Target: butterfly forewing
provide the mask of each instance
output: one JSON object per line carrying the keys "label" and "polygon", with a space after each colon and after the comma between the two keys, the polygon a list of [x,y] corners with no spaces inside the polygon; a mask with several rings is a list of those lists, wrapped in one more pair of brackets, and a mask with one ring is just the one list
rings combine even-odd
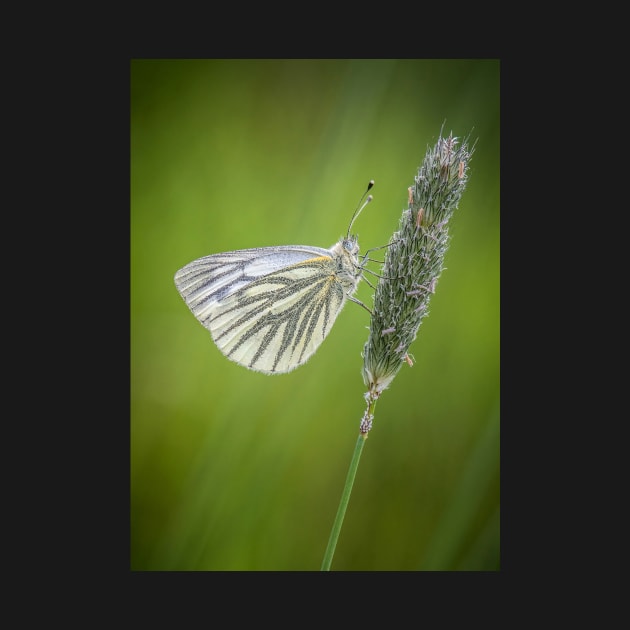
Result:
{"label": "butterfly forewing", "polygon": [[175,283],[180,293],[192,310],[196,305],[208,301],[216,301],[221,297],[234,291],[255,279],[289,265],[317,256],[329,255],[329,251],[322,248],[298,246],[289,246],[280,248],[270,247],[239,250],[202,257],[186,265],[175,274]]}

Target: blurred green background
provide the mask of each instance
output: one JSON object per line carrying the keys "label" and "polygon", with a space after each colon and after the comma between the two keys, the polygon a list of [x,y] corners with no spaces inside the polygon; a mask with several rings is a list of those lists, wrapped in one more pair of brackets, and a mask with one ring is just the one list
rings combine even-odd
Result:
{"label": "blurred green background", "polygon": [[[199,256],[235,249],[282,244],[304,244],[329,247],[345,234],[351,216],[369,179],[375,179],[374,199],[354,225],[362,250],[386,244],[407,204],[407,192],[428,147],[434,145],[441,131],[478,142],[470,163],[469,183],[451,222],[451,244],[429,312],[411,349],[416,365],[403,368],[378,403],[374,425],[363,452],[331,569],[349,571],[500,570],[500,482],[499,411],[500,389],[499,226],[500,60],[132,60],[131,65],[131,351],[130,484],[131,570],[320,570],[364,410],[361,351],[367,338],[368,313],[349,302],[325,342],[307,364],[286,375],[268,376],[250,371],[224,358],[182,301],[172,281],[176,270]],[[362,282],[356,296],[370,306],[372,289]]]}

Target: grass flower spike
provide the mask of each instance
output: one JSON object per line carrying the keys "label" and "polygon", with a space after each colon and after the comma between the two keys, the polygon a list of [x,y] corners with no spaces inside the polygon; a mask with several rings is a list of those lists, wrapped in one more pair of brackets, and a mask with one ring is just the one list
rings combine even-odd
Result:
{"label": "grass flower spike", "polygon": [[398,231],[393,234],[387,249],[380,280],[376,288],[368,341],[364,346],[363,378],[368,389],[366,395],[368,410],[362,421],[361,432],[366,434],[371,426],[373,403],[390,384],[404,363],[413,364],[408,352],[423,319],[428,313],[429,300],[435,291],[438,279],[444,267],[444,259],[449,243],[448,222],[457,206],[466,185],[469,160],[473,150],[469,150],[466,140],[459,146],[458,139],[450,135],[447,139],[440,137],[436,145],[428,151],[409,192],[408,208],[403,211]]}

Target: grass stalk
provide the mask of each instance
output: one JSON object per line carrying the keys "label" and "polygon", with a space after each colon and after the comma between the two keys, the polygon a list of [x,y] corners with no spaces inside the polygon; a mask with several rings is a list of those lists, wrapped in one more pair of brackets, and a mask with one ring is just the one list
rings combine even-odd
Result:
{"label": "grass stalk", "polygon": [[429,148],[414,180],[414,185],[408,188],[408,207],[403,211],[398,229],[391,237],[387,248],[380,279],[376,287],[369,335],[363,351],[363,377],[367,390],[364,396],[368,405],[360,424],[360,431],[321,568],[322,572],[330,570],[340,532],[348,505],[363,446],[373,423],[375,405],[384,390],[388,388],[403,364],[413,367],[413,360],[408,351],[417,334],[422,320],[429,313],[428,306],[444,266],[444,258],[449,245],[449,221],[458,204],[466,185],[470,159],[475,147],[469,148],[467,139],[460,144],[458,138],[451,135],[443,138],[441,134],[434,147]]}

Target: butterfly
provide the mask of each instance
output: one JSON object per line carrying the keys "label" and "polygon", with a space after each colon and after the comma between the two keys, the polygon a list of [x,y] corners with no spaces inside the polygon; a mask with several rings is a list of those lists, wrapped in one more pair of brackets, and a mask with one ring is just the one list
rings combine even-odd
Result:
{"label": "butterfly", "polygon": [[251,370],[269,374],[287,373],[304,364],[315,352],[329,333],[337,317],[348,300],[367,307],[353,296],[362,277],[367,255],[360,257],[357,237],[350,234],[351,225],[373,196],[360,203],[375,182],[371,180],[352,218],[346,235],[328,249],[303,245],[272,246],[238,250],[209,255],[190,262],[175,273],[174,282],[182,298],[195,317],[210,333],[215,344],[227,358]]}

